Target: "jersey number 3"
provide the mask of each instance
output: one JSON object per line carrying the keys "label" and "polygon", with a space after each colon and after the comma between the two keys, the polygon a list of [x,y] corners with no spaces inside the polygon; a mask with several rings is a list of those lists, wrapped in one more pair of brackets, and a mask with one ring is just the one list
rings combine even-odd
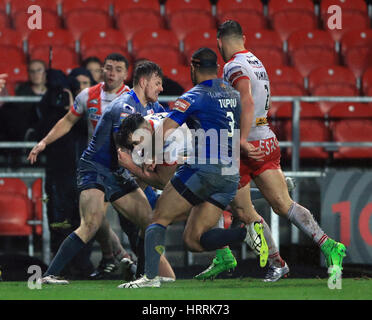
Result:
{"label": "jersey number 3", "polygon": [[228,137],[233,137],[235,124],[234,116],[233,112],[226,112],[226,117],[231,119],[231,121],[229,121],[229,124],[230,128],[228,132]]}

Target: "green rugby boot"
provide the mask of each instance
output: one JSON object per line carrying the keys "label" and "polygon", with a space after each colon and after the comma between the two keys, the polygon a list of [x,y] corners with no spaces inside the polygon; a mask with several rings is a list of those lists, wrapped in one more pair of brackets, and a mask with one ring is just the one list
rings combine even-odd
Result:
{"label": "green rugby boot", "polygon": [[195,279],[200,280],[212,279],[212,280],[217,277],[216,276],[225,271],[232,270],[237,266],[237,262],[234,256],[229,248],[227,247],[228,248],[218,249],[216,251],[216,256],[213,260],[212,264],[205,270],[199,274],[195,276]]}
{"label": "green rugby boot", "polygon": [[337,242],[334,240],[329,238],[326,241],[322,246],[321,249],[325,257],[326,265],[329,269],[331,267],[332,269],[330,273],[330,277],[334,276],[335,273],[340,272],[342,271],[342,267],[343,259],[346,255],[346,248],[344,244]]}
{"label": "green rugby boot", "polygon": [[245,227],[247,230],[247,234],[245,240],[246,243],[253,249],[254,253],[260,257],[260,267],[265,267],[267,263],[269,252],[268,246],[266,240],[264,236],[264,228],[262,223],[260,222],[255,222],[247,225]]}

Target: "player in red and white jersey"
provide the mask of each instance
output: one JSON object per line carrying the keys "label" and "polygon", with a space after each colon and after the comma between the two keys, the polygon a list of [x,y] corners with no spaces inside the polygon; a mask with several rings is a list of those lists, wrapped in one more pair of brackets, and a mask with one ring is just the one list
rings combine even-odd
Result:
{"label": "player in red and white jersey", "polygon": [[[38,154],[44,150],[47,146],[68,133],[82,116],[87,113],[89,133],[88,138],[90,139],[97,124],[106,106],[116,98],[130,90],[123,82],[127,77],[129,63],[125,57],[118,53],[114,53],[106,56],[103,67],[103,77],[104,81],[92,87],[84,89],[77,95],[68,112],[64,117],[60,119],[50,131],[31,151],[28,158],[32,164],[36,162]],[[100,243],[106,263],[102,263],[102,270],[108,270],[113,271],[118,268],[113,262],[112,253],[115,252],[120,260],[124,257],[129,257],[121,245],[120,241],[109,225],[106,218],[97,234],[96,238]]]}
{"label": "player in red and white jersey", "polygon": [[[244,211],[255,221],[262,219],[255,210],[250,200],[250,180],[253,180],[273,209],[275,213],[288,219],[309,237],[318,245],[325,256],[328,267],[335,266],[342,268],[342,262],[346,249],[344,245],[329,238],[319,226],[308,209],[293,201],[289,195],[284,176],[280,166],[280,149],[275,135],[269,128],[266,117],[270,104],[270,84],[265,68],[259,59],[245,48],[245,37],[240,25],[236,21],[228,20],[219,26],[217,33],[217,44],[223,59],[226,63],[224,67],[224,77],[234,88],[240,92],[242,109],[241,124],[241,147],[242,153],[240,165],[242,204],[245,200]],[[269,261],[270,267],[265,281],[276,281],[289,272],[287,264],[281,258],[264,222],[265,237],[269,247]]]}

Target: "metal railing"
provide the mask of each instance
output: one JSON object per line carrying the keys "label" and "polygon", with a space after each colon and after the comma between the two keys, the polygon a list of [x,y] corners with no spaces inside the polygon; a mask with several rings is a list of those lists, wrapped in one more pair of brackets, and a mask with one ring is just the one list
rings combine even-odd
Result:
{"label": "metal railing", "polygon": [[[271,98],[273,102],[292,102],[292,141],[279,141],[279,147],[292,147],[291,164],[291,171],[285,173],[287,176],[301,178],[312,178],[324,176],[324,172],[320,171],[300,172],[300,148],[313,147],[321,147],[330,148],[334,150],[340,147],[372,147],[372,140],[367,142],[312,142],[308,141],[304,142],[300,142],[300,124],[301,102],[319,102],[323,101],[330,102],[352,102],[363,103],[372,102],[372,97],[330,97],[300,96],[296,97],[288,96],[276,96]],[[41,97],[6,96],[8,97],[0,97],[0,102],[25,102],[27,103],[40,101]],[[0,148],[32,148],[37,142],[0,142]],[[279,246],[279,225],[278,216],[271,210],[271,227],[274,239]],[[292,225],[291,234],[291,243],[299,243],[299,230]],[[176,100],[179,96],[159,96],[159,102],[167,102]],[[299,202],[299,191],[296,187],[292,192],[292,197],[294,201]]]}

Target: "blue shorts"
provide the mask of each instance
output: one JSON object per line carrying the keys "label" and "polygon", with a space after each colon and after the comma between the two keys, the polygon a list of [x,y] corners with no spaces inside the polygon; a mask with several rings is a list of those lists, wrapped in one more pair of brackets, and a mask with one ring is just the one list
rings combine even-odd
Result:
{"label": "blue shorts", "polygon": [[230,203],[232,201],[236,194],[240,178],[239,174],[231,175],[221,175],[221,166],[217,165],[201,164],[203,165],[187,165],[187,164],[179,167],[171,181],[174,188],[189,202],[194,206],[206,201],[211,203],[224,210]]}
{"label": "blue shorts", "polygon": [[85,190],[92,189],[98,189],[105,193],[105,201],[113,202],[125,195],[133,191],[139,187],[133,177],[125,169],[121,169],[116,172],[114,172],[98,163],[97,162],[80,159],[77,174],[77,186],[79,193]]}

